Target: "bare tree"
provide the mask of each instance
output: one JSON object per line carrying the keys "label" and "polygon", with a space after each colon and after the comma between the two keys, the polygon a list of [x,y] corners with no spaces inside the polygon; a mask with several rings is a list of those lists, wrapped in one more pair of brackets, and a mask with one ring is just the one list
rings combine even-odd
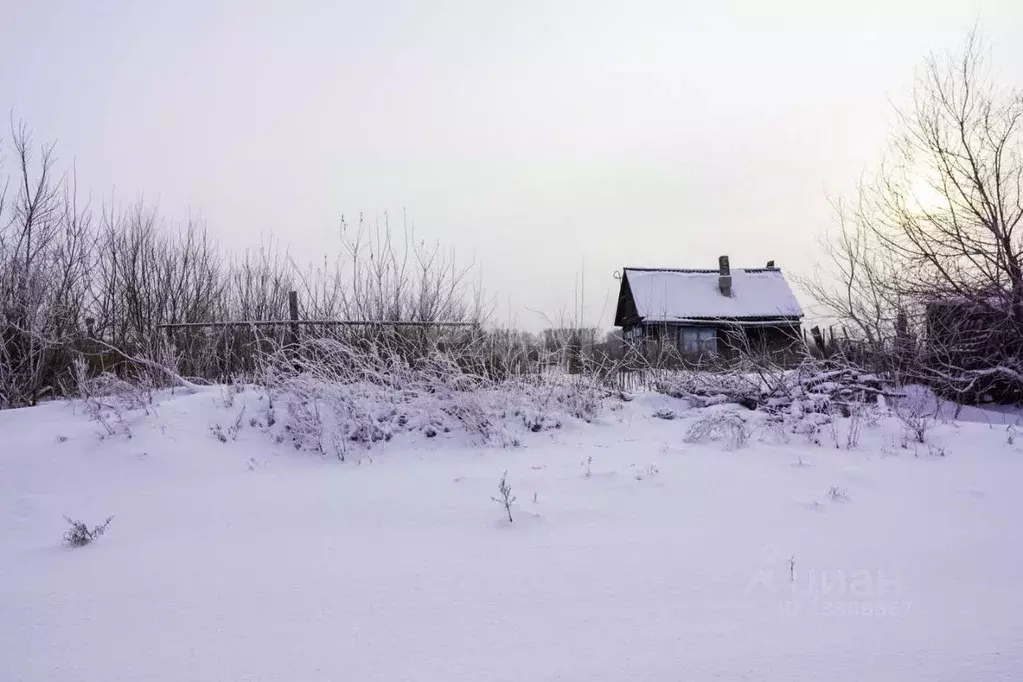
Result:
{"label": "bare tree", "polygon": [[79,328],[89,273],[88,265],[92,247],[89,206],[79,206],[74,173],[59,173],[53,145],[42,145],[37,150],[26,124],[12,121],[11,134],[15,173],[0,180],[0,342],[0,407],[33,404],[52,381],[62,341],[75,334]]}
{"label": "bare tree", "polygon": [[[851,207],[840,207],[838,231],[829,235],[825,247],[830,267],[801,283],[831,314],[849,323],[868,343],[879,346],[915,331],[923,340],[927,361],[916,366],[921,378],[975,385],[978,371],[994,373],[1023,387],[1023,346],[1016,340],[1023,336],[1023,200],[1023,89],[996,84],[977,33],[971,33],[959,54],[930,55],[918,77],[911,106],[898,112],[899,127],[875,178],[861,184],[858,198]],[[946,323],[957,316],[974,320],[967,328]],[[955,312],[936,317],[936,311],[951,304]]]}
{"label": "bare tree", "polygon": [[[0,178],[0,408],[32,404],[61,385],[75,359],[87,358],[88,374],[112,372],[124,379],[143,379],[160,384],[175,383],[167,377],[188,376],[223,381],[256,369],[256,354],[278,345],[286,327],[243,324],[287,319],[289,311],[289,292],[302,289],[300,314],[310,319],[369,322],[330,333],[356,341],[385,342],[390,348],[421,357],[453,343],[479,348],[486,339],[478,325],[486,318],[482,294],[474,278],[474,264],[460,262],[451,251],[419,240],[407,219],[399,232],[388,223],[342,223],[339,260],[303,272],[275,244],[237,260],[230,259],[196,218],[181,226],[167,224],[154,207],[143,202],[104,205],[94,221],[90,203],[79,204],[74,169],[63,173],[52,145],[36,146],[27,125],[12,121],[9,148],[12,172]],[[437,322],[477,323],[467,333],[441,330]],[[188,327],[226,321],[210,329]],[[459,357],[480,358],[478,351]]]}
{"label": "bare tree", "polygon": [[883,247],[870,230],[863,229],[858,221],[859,211],[851,211],[841,202],[835,202],[837,227],[825,232],[817,242],[825,257],[810,276],[794,276],[795,280],[824,310],[827,315],[850,325],[855,333],[873,347],[880,345],[893,336],[899,311],[905,309],[908,303],[899,284],[901,266],[891,251]]}

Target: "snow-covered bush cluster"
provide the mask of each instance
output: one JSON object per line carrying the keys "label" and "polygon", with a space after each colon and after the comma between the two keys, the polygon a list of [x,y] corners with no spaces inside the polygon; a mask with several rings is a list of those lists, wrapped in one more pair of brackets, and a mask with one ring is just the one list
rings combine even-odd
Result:
{"label": "snow-covered bush cluster", "polygon": [[695,407],[703,407],[720,404],[738,404],[751,410],[760,409],[773,414],[788,414],[798,418],[810,413],[850,415],[855,405],[876,401],[878,396],[893,395],[875,375],[848,366],[836,367],[830,363],[818,361],[808,361],[791,370],[767,365],[754,365],[732,372],[683,371],[662,379],[655,384],[655,389],[664,394],[687,401]]}
{"label": "snow-covered bush cluster", "polygon": [[738,448],[748,441],[751,435],[751,430],[745,417],[734,409],[722,408],[708,410],[687,429],[685,436],[687,442],[702,442],[708,440],[724,440],[730,448]]}
{"label": "snow-covered bush cluster", "polygon": [[343,459],[353,445],[368,446],[407,432],[420,432],[430,439],[442,433],[465,432],[478,443],[518,444],[520,432],[560,428],[569,419],[592,421],[612,392],[590,378],[560,374],[499,382],[467,372],[456,354],[438,351],[410,354],[384,343],[347,344],[327,339],[316,339],[280,349],[265,358],[263,379],[270,396],[266,424],[278,442],[290,442],[295,448],[320,452]]}
{"label": "snow-covered bush cluster", "polygon": [[131,433],[126,416],[130,411],[139,410],[148,413],[153,402],[154,386],[147,376],[142,375],[133,382],[126,381],[110,373],[105,372],[93,377],[89,376],[85,360],[79,357],[72,364],[72,377],[77,390],[77,395],[89,419],[100,425],[107,436],[112,436],[120,432],[130,437]]}

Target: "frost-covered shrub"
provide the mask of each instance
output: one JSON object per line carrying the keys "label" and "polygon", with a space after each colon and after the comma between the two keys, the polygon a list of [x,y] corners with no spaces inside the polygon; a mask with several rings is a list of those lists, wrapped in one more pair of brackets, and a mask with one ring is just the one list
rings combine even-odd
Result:
{"label": "frost-covered shrub", "polygon": [[[763,415],[765,418],[755,421],[751,420],[747,423],[750,430],[760,441],[772,444],[788,444],[791,440],[791,433],[789,427],[783,419],[773,415]],[[750,413],[754,415],[759,413]]]}
{"label": "frost-covered shrub", "polygon": [[853,366],[831,360],[821,361],[809,359],[792,368],[777,365],[765,358],[747,357],[729,370],[713,371],[679,371],[661,377],[653,386],[660,392],[689,402],[695,407],[705,407],[724,403],[740,405],[748,409],[776,413],[802,414],[814,412],[825,413],[838,411],[847,416],[848,405],[865,403],[885,394],[886,386],[877,376],[864,372]]}
{"label": "frost-covered shrub", "polygon": [[368,447],[402,433],[420,433],[429,438],[455,431],[467,433],[480,443],[518,444],[515,429],[533,432],[560,427],[567,417],[590,421],[598,415],[611,391],[590,377],[555,374],[496,382],[470,374],[451,355],[438,351],[419,358],[407,358],[381,344],[348,345],[325,339],[307,341],[267,356],[262,374],[278,419],[266,421],[277,442],[289,441],[295,448],[330,454],[342,459],[352,445]]}
{"label": "frost-covered shrub", "polygon": [[84,522],[73,520],[66,516],[64,517],[70,527],[63,536],[64,543],[72,547],[81,547],[90,544],[103,535],[104,535],[113,519],[113,516],[108,517],[103,524],[96,526],[90,530]]}
{"label": "frost-covered shrub", "polygon": [[801,415],[797,417],[790,417],[788,421],[791,425],[793,433],[811,436],[817,435],[822,427],[831,423],[832,419],[831,415],[820,413],[810,413]]}
{"label": "frost-covered shrub", "polygon": [[731,397],[750,393],[752,386],[749,379],[736,373],[697,371],[684,371],[666,375],[654,383],[654,390],[678,399],[694,400],[699,407],[729,402]]}
{"label": "frost-covered shrub", "polygon": [[594,381],[583,378],[578,378],[561,386],[556,392],[558,402],[570,416],[588,422],[592,421],[599,414],[604,400],[609,397],[610,391]]}
{"label": "frost-covered shrub", "polygon": [[895,410],[895,414],[903,425],[906,435],[911,436],[914,441],[921,444],[926,442],[927,434],[935,421],[938,409],[936,402],[931,406],[926,396],[912,396],[907,399]]}
{"label": "frost-covered shrub", "polygon": [[312,377],[298,376],[280,385],[278,400],[283,404],[287,417],[280,427],[291,440],[296,449],[312,450],[344,459],[350,443],[371,444],[392,439],[395,424],[402,420],[400,395],[387,393],[372,385],[360,384],[349,385],[328,383]]}
{"label": "frost-covered shrub", "polygon": [[707,440],[725,440],[730,448],[735,448],[744,444],[751,435],[750,430],[744,418],[737,412],[733,410],[714,410],[705,414],[688,428],[684,438],[688,442],[701,442]]}
{"label": "frost-covered shrub", "polygon": [[[491,496],[492,501],[503,507],[507,516],[509,523],[513,523],[513,517],[511,509],[512,505],[517,499],[513,492],[512,488],[507,482],[507,471],[505,471],[500,480],[498,488],[499,496]],[[536,497],[534,493],[534,502],[536,501]]]}
{"label": "frost-covered shrub", "polygon": [[133,410],[140,410],[149,415],[153,399],[153,385],[144,377],[133,383],[125,381],[110,373],[104,373],[91,379],[85,376],[84,361],[76,361],[73,366],[76,375],[79,397],[86,415],[101,426],[107,436],[114,436],[119,430],[131,438],[131,433],[125,414]]}
{"label": "frost-covered shrub", "polygon": [[441,406],[442,411],[449,415],[460,423],[467,432],[477,436],[485,442],[489,442],[495,434],[494,418],[488,414],[478,394],[471,393],[459,393],[450,395],[446,405]]}
{"label": "frost-covered shrub", "polygon": [[843,501],[848,500],[848,494],[846,490],[838,486],[832,486],[827,490],[827,494],[830,500],[835,501]]}

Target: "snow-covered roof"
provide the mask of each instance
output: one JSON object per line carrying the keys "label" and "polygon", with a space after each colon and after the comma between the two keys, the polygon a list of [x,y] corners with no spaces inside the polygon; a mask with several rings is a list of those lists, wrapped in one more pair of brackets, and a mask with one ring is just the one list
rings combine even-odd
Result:
{"label": "snow-covered roof", "polygon": [[802,310],[782,272],[778,268],[731,269],[732,295],[726,298],[719,290],[719,270],[692,270],[625,268],[623,276],[628,281],[639,317],[649,322],[669,322],[696,319],[790,318],[803,316]]}

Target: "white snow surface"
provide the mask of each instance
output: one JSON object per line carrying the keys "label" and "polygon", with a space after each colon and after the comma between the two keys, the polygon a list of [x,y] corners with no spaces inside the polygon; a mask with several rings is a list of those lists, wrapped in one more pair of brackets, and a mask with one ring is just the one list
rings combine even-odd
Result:
{"label": "white snow surface", "polygon": [[719,290],[719,275],[717,271],[704,271],[640,270],[625,268],[625,275],[628,279],[639,316],[648,321],[682,321],[695,318],[737,318],[783,316],[802,316],[802,310],[780,269],[732,269],[732,297],[725,297]]}
{"label": "white snow surface", "polygon": [[[758,425],[746,445],[730,450],[721,442],[687,444],[682,436],[699,415],[678,400],[644,393],[592,424],[569,421],[561,429],[523,434],[521,447],[478,447],[462,435],[405,435],[372,450],[353,452],[344,463],[275,443],[257,424],[266,397],[249,387],[228,406],[217,389],[160,398],[155,414],[126,415],[131,434],[100,437],[98,426],[70,403],[0,413],[0,679],[9,681],[366,680],[474,681],[613,680],[1023,680],[1023,535],[1023,446],[1006,420],[936,421],[923,444],[905,444],[901,424],[891,416],[863,425],[858,447],[846,449],[848,421],[822,427],[817,440]],[[107,535],[81,549],[61,545],[65,514],[93,525],[114,514]],[[504,471],[515,495],[513,524],[492,500]],[[247,410],[236,439],[221,443],[209,427],[235,423],[242,406]],[[665,409],[679,415],[672,421],[651,416]]]}

